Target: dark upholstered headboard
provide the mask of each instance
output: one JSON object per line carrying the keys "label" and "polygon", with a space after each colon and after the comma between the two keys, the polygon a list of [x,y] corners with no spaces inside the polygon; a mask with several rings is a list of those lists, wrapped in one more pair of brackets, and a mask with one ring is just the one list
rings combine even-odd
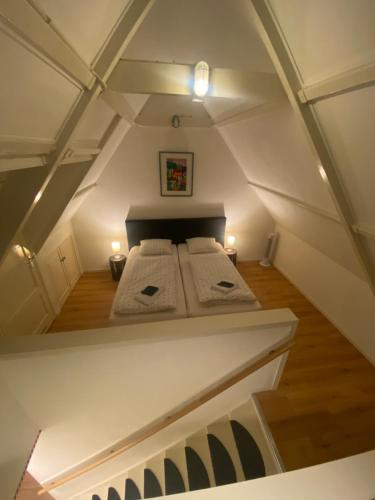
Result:
{"label": "dark upholstered headboard", "polygon": [[141,240],[156,238],[171,239],[174,244],[184,243],[187,238],[198,237],[213,237],[224,246],[226,217],[221,216],[219,217],[210,217],[178,219],[143,219],[131,220],[127,219],[125,222],[127,234],[129,250],[135,245],[139,245]]}

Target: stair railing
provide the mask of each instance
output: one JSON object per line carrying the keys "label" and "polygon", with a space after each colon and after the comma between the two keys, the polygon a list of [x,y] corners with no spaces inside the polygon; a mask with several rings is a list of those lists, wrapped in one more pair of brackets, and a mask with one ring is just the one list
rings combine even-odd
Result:
{"label": "stair railing", "polygon": [[294,345],[294,341],[288,341],[280,346],[276,349],[270,351],[256,360],[249,363],[235,372],[233,372],[225,379],[207,389],[197,397],[186,402],[166,415],[129,437],[128,442],[116,449],[112,449],[99,459],[75,471],[45,485],[38,492],[39,496],[61,486],[85,474],[134,447],[198,408],[223,392],[283,354],[289,351]]}

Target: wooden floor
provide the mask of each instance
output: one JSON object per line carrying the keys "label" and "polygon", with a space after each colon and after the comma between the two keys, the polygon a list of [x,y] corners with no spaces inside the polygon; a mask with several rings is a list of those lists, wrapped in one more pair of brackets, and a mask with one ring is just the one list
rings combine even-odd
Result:
{"label": "wooden floor", "polygon": [[[291,352],[278,391],[259,394],[258,397],[287,470],[291,470],[356,454],[375,448],[375,369],[301,293],[274,268],[263,268],[252,262],[239,262],[238,269],[266,309],[289,307],[300,320],[296,338],[296,343]],[[83,274],[60,314],[53,324],[50,331],[92,328],[105,326],[116,286],[112,281],[109,272]]]}
{"label": "wooden floor", "polygon": [[108,326],[108,319],[115,292],[118,284],[112,280],[110,271],[104,271],[102,272],[91,272],[83,274],[74,288],[65,303],[61,312],[57,317],[49,328],[48,333],[53,332],[99,328]]}

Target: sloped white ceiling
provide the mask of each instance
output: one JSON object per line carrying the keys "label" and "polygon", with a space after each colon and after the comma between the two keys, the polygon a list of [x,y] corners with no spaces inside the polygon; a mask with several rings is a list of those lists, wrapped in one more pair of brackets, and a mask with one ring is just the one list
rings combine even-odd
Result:
{"label": "sloped white ceiling", "polygon": [[367,63],[375,60],[374,22],[375,18],[375,2],[371,0],[316,0],[312,1],[290,0],[269,0],[285,35],[300,73],[305,84],[311,84],[341,72]]}
{"label": "sloped white ceiling", "polygon": [[206,97],[204,101],[204,105],[210,116],[214,119],[215,123],[233,116],[255,107],[265,102],[265,99],[259,98],[259,96],[249,96],[251,97],[231,98],[218,98]]}
{"label": "sloped white ceiling", "polygon": [[315,161],[300,125],[290,105],[286,102],[270,111],[238,122],[220,127],[219,130],[244,170],[248,179],[305,201],[334,213],[335,209],[326,186],[319,175]]}
{"label": "sloped white ceiling", "polygon": [[375,142],[374,138],[375,124],[375,87],[373,86],[338,96],[316,103],[315,107],[337,163],[346,188],[354,207],[358,222],[375,226],[375,170],[374,166],[375,156]]}
{"label": "sloped white ceiling", "polygon": [[251,23],[248,7],[248,0],[157,0],[149,14],[124,53],[124,58],[131,59],[170,62],[179,62],[189,64],[194,64],[202,59],[206,60],[211,66],[274,72],[272,64],[264,47]]}
{"label": "sloped white ceiling", "polygon": [[130,0],[65,0],[61,1],[51,0],[36,0],[35,3],[38,4],[47,15],[52,18],[53,22],[59,30],[71,44],[79,55],[89,64],[91,63],[99,51]]}
{"label": "sloped white ceiling", "polygon": [[22,136],[39,138],[54,139],[72,105],[79,94],[79,89],[35,55],[28,51],[8,34],[0,32],[0,67],[2,68],[0,82],[0,107],[1,111],[0,128],[0,135]]}

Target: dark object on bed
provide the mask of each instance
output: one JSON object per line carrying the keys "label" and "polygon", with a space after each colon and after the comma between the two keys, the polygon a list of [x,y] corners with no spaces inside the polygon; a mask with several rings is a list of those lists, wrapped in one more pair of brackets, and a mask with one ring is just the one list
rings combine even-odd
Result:
{"label": "dark object on bed", "polygon": [[186,238],[201,237],[212,237],[224,246],[224,237],[225,233],[226,217],[221,216],[219,217],[208,217],[180,219],[149,219],[125,220],[129,250],[135,245],[139,245],[141,240],[159,238],[171,239],[173,244],[178,244],[185,243]]}

